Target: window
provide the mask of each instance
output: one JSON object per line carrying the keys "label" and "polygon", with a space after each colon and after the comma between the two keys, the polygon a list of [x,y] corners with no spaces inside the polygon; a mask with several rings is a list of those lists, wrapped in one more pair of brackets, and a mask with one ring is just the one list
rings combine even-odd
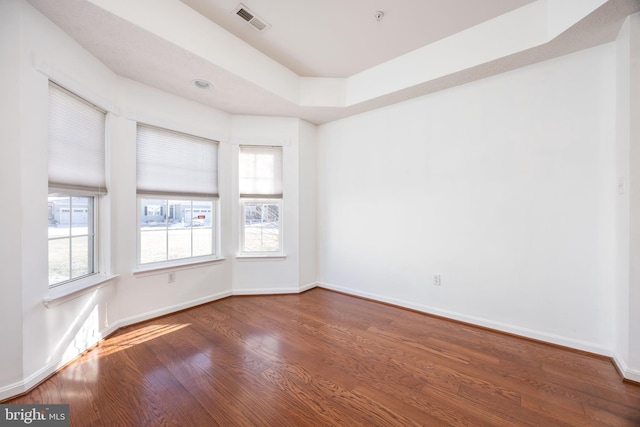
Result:
{"label": "window", "polygon": [[241,227],[241,253],[248,255],[271,255],[283,253],[282,240],[281,214],[282,208],[282,147],[255,146],[240,146],[240,169]]}
{"label": "window", "polygon": [[48,153],[48,254],[49,286],[54,287],[98,273],[100,269],[98,261],[97,240],[98,201],[106,194],[105,159],[105,128],[106,114],[100,109],[53,83],[49,84]]}
{"label": "window", "polygon": [[218,196],[217,173],[217,154],[218,144],[214,141],[176,132],[139,124],[137,132],[137,180],[139,228],[139,251],[138,264],[143,265],[189,260],[211,259],[216,255],[217,241],[217,202]]}

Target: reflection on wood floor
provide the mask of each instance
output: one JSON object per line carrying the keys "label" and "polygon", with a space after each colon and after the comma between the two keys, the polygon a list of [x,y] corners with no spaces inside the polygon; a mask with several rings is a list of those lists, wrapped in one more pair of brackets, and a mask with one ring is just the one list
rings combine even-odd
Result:
{"label": "reflection on wood floor", "polygon": [[320,289],[314,289],[298,295],[232,297],[122,329],[26,395],[5,403],[70,403],[71,424],[78,426],[376,426],[447,425],[470,426],[640,426],[640,386],[622,382],[610,360],[575,352]]}

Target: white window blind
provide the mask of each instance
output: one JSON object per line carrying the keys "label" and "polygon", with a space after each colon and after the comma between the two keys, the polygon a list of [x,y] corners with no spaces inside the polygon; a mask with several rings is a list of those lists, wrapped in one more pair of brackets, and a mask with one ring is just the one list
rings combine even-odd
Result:
{"label": "white window blind", "polygon": [[48,179],[50,188],[79,190],[106,193],[105,162],[105,113],[94,106],[50,81],[49,88],[48,152]]}
{"label": "white window blind", "polygon": [[260,146],[240,146],[240,196],[246,198],[282,198],[282,147]]}
{"label": "white window blind", "polygon": [[218,198],[218,143],[214,141],[177,132],[144,125],[137,125],[137,194],[150,195],[202,197]]}

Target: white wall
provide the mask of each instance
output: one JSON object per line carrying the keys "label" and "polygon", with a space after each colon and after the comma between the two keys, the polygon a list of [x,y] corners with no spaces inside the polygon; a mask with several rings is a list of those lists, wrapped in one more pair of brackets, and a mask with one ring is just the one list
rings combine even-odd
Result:
{"label": "white wall", "polygon": [[620,188],[616,197],[616,245],[615,249],[616,265],[616,338],[615,353],[616,362],[627,378],[640,382],[640,185],[640,121],[636,118],[640,117],[640,14],[635,14],[627,19],[616,41],[617,65],[617,114],[616,183]]}
{"label": "white wall", "polygon": [[299,215],[300,229],[299,238],[300,260],[300,275],[299,284],[303,290],[315,285],[317,278],[317,267],[316,263],[317,255],[317,194],[316,190],[317,184],[317,174],[316,161],[317,157],[316,126],[300,121],[299,160]]}
{"label": "white wall", "polygon": [[633,372],[633,380],[640,382],[640,14],[635,14],[629,18],[630,32],[630,75],[629,89],[630,93],[629,118],[630,151],[629,160],[631,166],[630,175],[630,252],[629,259],[630,263],[629,304],[630,311],[629,322],[629,370]]}
{"label": "white wall", "polygon": [[[614,328],[613,223],[615,118],[615,52],[612,43],[318,127],[319,279],[323,286],[587,350],[611,355]],[[433,274],[441,274],[442,286],[432,286]]]}
{"label": "white wall", "polygon": [[0,356],[0,397],[5,388],[22,381],[22,309],[22,279],[21,275],[22,261],[22,244],[20,231],[23,226],[22,218],[20,214],[21,196],[21,177],[19,161],[22,148],[20,144],[21,136],[20,118],[22,111],[20,88],[16,83],[20,78],[20,24],[18,3],[4,1],[0,1],[0,94],[0,147],[2,154],[0,158],[0,221],[2,227],[2,237],[0,241],[0,258],[1,262],[0,275],[0,322],[3,326],[0,336],[3,346]]}

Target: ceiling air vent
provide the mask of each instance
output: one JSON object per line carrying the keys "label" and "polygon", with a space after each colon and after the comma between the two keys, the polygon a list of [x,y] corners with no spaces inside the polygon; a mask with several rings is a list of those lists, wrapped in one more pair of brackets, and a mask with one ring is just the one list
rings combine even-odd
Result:
{"label": "ceiling air vent", "polygon": [[243,4],[239,4],[237,8],[235,13],[244,20],[257,30],[261,32],[264,31],[270,27],[270,24],[258,17],[252,12]]}

